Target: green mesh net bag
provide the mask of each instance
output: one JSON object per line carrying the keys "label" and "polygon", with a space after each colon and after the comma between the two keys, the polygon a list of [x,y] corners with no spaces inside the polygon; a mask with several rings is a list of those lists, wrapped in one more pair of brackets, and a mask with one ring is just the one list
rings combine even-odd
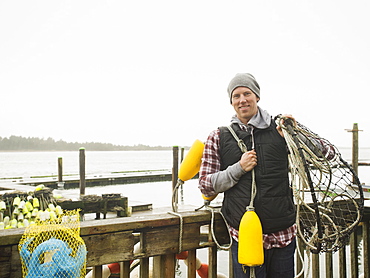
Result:
{"label": "green mesh net bag", "polygon": [[27,227],[19,243],[18,247],[20,254],[22,265],[22,271],[23,277],[30,278],[53,277],[64,278],[85,277],[86,273],[86,258],[87,252],[85,244],[80,236],[79,215],[79,210],[67,211],[55,218],[36,222],[36,223]]}

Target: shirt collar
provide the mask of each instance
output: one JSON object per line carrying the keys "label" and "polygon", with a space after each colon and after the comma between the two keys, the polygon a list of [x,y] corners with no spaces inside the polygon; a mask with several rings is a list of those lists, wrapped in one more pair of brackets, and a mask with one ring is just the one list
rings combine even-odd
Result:
{"label": "shirt collar", "polygon": [[232,123],[238,123],[244,131],[245,130],[250,130],[250,127],[254,127],[260,129],[265,129],[269,127],[271,123],[271,117],[268,112],[258,107],[258,111],[249,121],[247,125],[243,124],[240,120],[236,115],[233,116],[231,120]]}

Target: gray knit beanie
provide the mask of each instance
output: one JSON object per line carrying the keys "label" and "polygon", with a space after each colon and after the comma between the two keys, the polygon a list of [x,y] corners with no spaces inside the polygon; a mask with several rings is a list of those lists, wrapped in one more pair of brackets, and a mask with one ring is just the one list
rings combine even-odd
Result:
{"label": "gray knit beanie", "polygon": [[231,100],[231,96],[233,91],[238,87],[245,87],[249,88],[252,92],[256,94],[259,99],[260,97],[260,89],[259,85],[253,75],[252,75],[248,73],[237,73],[236,75],[230,82],[227,89],[229,95],[229,99]]}

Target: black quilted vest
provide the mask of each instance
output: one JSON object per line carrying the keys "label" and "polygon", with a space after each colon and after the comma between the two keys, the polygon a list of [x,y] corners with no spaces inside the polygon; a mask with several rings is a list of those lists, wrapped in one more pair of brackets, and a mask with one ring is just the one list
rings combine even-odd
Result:
{"label": "black quilted vest", "polygon": [[[255,210],[262,223],[263,233],[270,233],[283,230],[294,224],[295,220],[295,210],[291,188],[289,187],[287,147],[285,141],[276,130],[276,125],[274,121],[271,121],[271,125],[266,129],[255,129],[254,134],[255,148],[257,155],[257,166],[254,168],[257,187],[257,194],[254,201]],[[229,224],[233,227],[239,230],[239,223],[250,202],[251,188],[251,172],[246,172],[236,185],[224,192],[224,198],[222,207],[222,211]],[[242,153],[235,139],[226,127],[220,127],[220,142],[221,170],[225,169],[229,166],[239,161]],[[240,139],[243,139],[249,151],[252,146],[251,135],[246,132],[241,130],[238,124],[233,124],[233,128]]]}

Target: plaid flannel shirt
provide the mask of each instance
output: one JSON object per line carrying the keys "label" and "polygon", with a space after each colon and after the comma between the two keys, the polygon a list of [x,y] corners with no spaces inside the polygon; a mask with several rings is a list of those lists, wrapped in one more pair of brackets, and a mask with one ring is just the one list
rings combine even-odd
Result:
{"label": "plaid flannel shirt", "polygon": [[[199,175],[199,187],[202,193],[206,196],[211,196],[216,194],[213,187],[211,180],[211,175],[219,171],[221,167],[219,151],[219,146],[220,134],[218,129],[211,133],[207,139],[204,150],[203,154],[202,163]],[[297,228],[295,223],[291,226],[284,230],[269,234],[263,234],[264,249],[278,248],[282,248],[290,244],[296,235]],[[238,242],[238,230],[233,227],[229,226],[229,229],[232,237]],[[244,129],[246,127],[240,126]]]}

